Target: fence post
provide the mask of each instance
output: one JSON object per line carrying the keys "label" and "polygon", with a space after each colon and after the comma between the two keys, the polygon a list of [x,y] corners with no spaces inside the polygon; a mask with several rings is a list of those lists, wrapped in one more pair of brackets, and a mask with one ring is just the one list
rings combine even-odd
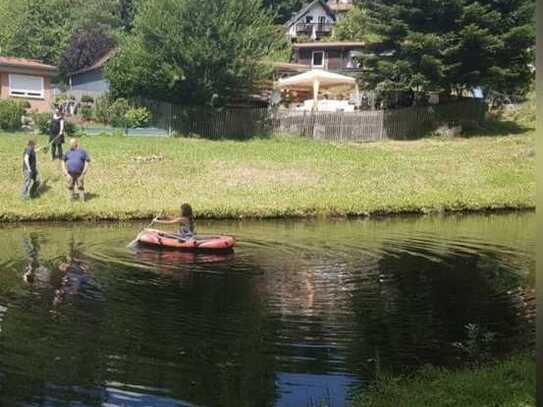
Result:
{"label": "fence post", "polygon": [[173,104],[171,103],[169,103],[169,112],[168,131],[168,137],[171,137],[172,135],[172,129],[173,111]]}
{"label": "fence post", "polygon": [[379,134],[381,139],[383,140],[387,138],[385,133],[384,130],[385,128],[384,123],[385,117],[384,110],[382,109],[378,111],[377,119],[378,117]]}

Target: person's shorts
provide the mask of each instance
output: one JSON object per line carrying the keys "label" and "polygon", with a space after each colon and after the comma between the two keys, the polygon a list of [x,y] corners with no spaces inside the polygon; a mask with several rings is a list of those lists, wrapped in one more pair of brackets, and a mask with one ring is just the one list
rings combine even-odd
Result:
{"label": "person's shorts", "polygon": [[80,191],[84,191],[84,176],[80,173],[69,173],[68,189],[73,191],[76,187]]}

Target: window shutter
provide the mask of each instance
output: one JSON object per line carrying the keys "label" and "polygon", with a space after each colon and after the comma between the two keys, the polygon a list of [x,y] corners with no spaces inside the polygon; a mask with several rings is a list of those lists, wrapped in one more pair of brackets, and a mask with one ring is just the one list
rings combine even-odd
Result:
{"label": "window shutter", "polygon": [[14,96],[35,97],[40,97],[40,98],[44,96],[44,84],[43,77],[37,76],[22,75],[14,74],[9,74],[10,91],[10,95]]}

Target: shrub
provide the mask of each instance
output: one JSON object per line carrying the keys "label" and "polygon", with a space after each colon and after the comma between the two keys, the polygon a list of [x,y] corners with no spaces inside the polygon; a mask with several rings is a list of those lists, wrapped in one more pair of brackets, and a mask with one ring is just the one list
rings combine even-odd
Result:
{"label": "shrub", "polygon": [[88,95],[83,95],[81,98],[81,102],[85,104],[93,104],[94,102],[94,98],[92,96]]}
{"label": "shrub", "polygon": [[55,104],[61,104],[70,99],[67,94],[63,93],[62,93],[55,96]]}
{"label": "shrub", "polygon": [[106,124],[110,124],[110,108],[112,104],[112,100],[109,94],[105,94],[97,98],[96,102],[95,111],[95,115],[97,120],[102,123]]}
{"label": "shrub", "polygon": [[98,121],[105,124],[110,124],[116,127],[126,127],[126,114],[130,109],[129,103],[126,99],[120,98],[116,100],[112,100],[111,95],[107,94],[97,98],[96,103],[95,114]]}
{"label": "shrub", "polygon": [[147,127],[151,119],[151,114],[149,110],[143,106],[139,108],[133,108],[128,111],[125,116],[126,122],[127,127],[132,128],[136,128]]}
{"label": "shrub", "polygon": [[29,101],[27,100],[22,100],[20,101],[16,101],[20,106],[23,110],[30,109],[31,107],[31,105]]}
{"label": "shrub", "polygon": [[40,134],[49,134],[50,126],[51,115],[48,113],[33,113],[32,117],[34,124],[34,128],[38,130]]}
{"label": "shrub", "polygon": [[85,106],[81,108],[80,112],[83,119],[87,121],[92,120],[93,116],[94,116],[94,112],[92,108],[93,107]]}
{"label": "shrub", "polygon": [[64,129],[65,135],[69,137],[74,135],[79,134],[80,130],[78,126],[77,126],[73,123],[65,120],[64,125]]}
{"label": "shrub", "polygon": [[[34,127],[39,130],[40,134],[44,134],[45,135],[49,134],[50,130],[50,123],[52,116],[48,113],[35,113],[31,116],[34,122]],[[74,136],[80,132],[79,128],[73,123],[66,120],[64,122],[64,131],[66,136]]]}
{"label": "shrub", "polygon": [[127,100],[123,98],[116,99],[111,105],[109,109],[109,116],[110,122],[113,127],[126,127],[127,123],[126,115],[130,108],[129,104]]}
{"label": "shrub", "polygon": [[25,108],[23,103],[17,101],[9,100],[0,101],[0,129],[5,130],[20,130],[22,123],[21,118],[25,112]]}

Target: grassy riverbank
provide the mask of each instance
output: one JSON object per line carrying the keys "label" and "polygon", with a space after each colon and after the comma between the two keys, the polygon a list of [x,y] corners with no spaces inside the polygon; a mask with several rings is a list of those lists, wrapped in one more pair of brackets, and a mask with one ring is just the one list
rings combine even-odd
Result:
{"label": "grassy riverbank", "polygon": [[508,360],[472,370],[468,369],[464,370],[454,371],[433,368],[422,371],[410,377],[381,380],[378,385],[364,392],[360,398],[354,401],[352,407],[446,407],[450,406],[475,407],[495,406],[506,407],[528,407],[535,406],[536,377],[535,372],[536,365],[534,357],[527,355],[521,355]]}
{"label": "grassy riverbank", "polygon": [[[96,136],[83,138],[82,143],[93,159],[86,183],[90,198],[87,203],[69,202],[59,162],[51,162],[48,154],[40,154],[38,158],[40,174],[46,183],[42,196],[24,203],[19,196],[22,182],[21,158],[27,135],[0,134],[0,221],[88,219],[130,219],[151,217],[160,212],[169,213],[177,212],[180,201],[192,202],[198,216],[219,218],[288,216],[394,214],[417,212],[535,208],[535,165],[534,134],[532,130],[513,131],[507,127],[492,131],[492,136],[446,139],[431,138],[414,141],[391,141],[358,145],[338,145],[291,138],[257,139],[245,142],[190,139],[163,139]],[[42,145],[47,139],[40,135],[38,142]]]}

